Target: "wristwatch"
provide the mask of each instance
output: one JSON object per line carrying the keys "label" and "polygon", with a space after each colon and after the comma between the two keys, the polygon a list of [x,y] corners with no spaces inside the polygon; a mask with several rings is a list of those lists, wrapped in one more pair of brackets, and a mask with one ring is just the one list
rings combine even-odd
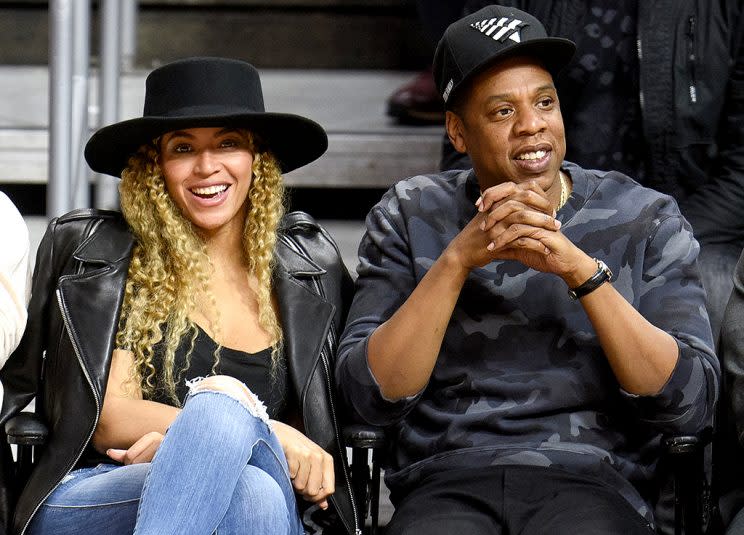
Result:
{"label": "wristwatch", "polygon": [[597,264],[598,268],[596,272],[586,281],[577,287],[568,290],[568,293],[571,298],[575,300],[580,298],[592,292],[605,282],[610,281],[613,275],[609,267],[601,260],[594,258],[594,260]]}

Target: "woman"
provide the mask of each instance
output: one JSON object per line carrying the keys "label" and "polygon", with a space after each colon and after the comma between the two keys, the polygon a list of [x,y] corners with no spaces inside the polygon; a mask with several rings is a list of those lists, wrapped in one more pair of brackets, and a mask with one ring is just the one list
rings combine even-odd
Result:
{"label": "woman", "polygon": [[309,216],[297,212],[283,216],[281,174],[311,162],[325,151],[328,139],[320,125],[300,116],[265,112],[258,72],[246,62],[215,58],[191,58],[158,68],[147,77],[144,116],[105,127],[93,135],[84,152],[92,170],[122,177],[120,187],[122,214],[89,210],[73,212],[52,222],[40,247],[26,335],[1,376],[8,387],[0,423],[28,403],[43,376],[41,408],[50,426],[50,440],[17,504],[12,528],[15,533],[303,533],[294,492],[324,510],[332,504],[349,533],[357,528],[335,415],[329,373],[337,332],[344,320],[351,283],[333,241]]}

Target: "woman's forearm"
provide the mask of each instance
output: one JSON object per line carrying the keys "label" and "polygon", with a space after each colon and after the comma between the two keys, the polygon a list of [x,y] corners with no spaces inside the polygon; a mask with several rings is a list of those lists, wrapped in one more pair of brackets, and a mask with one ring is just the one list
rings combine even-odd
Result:
{"label": "woman's forearm", "polygon": [[93,447],[102,454],[109,448],[127,449],[138,440],[147,433],[154,431],[164,434],[178,414],[180,409],[164,404],[146,400],[121,397],[113,395],[105,398],[100,418],[92,439]]}

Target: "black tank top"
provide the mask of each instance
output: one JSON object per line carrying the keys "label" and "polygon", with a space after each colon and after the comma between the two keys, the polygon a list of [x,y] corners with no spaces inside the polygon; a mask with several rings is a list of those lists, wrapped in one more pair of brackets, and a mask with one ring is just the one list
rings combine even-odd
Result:
{"label": "black tank top", "polygon": [[[265,404],[270,419],[285,420],[285,412],[288,397],[286,368],[281,358],[274,373],[271,368],[271,347],[255,353],[249,353],[222,346],[217,373],[234,377],[244,383]],[[198,326],[198,332],[188,369],[181,374],[181,378],[176,385],[176,393],[179,401],[178,405],[182,405],[188,392],[185,380],[213,375],[212,368],[214,360],[214,351],[218,345]],[[75,467],[94,466],[100,463],[112,463],[111,459],[97,452],[90,442]],[[190,335],[176,350],[174,371],[177,375],[185,366],[186,354],[190,345]],[[157,383],[155,392],[145,399],[171,405],[177,405]],[[153,363],[157,371],[162,369],[162,345],[158,344],[154,349]]]}
{"label": "black tank top", "polygon": [[[197,326],[198,331],[188,369],[181,373],[186,364],[186,355],[190,345],[190,336],[186,337],[176,351],[174,373],[181,376],[176,385],[176,394],[182,406],[188,392],[186,381],[199,377],[205,377],[216,374],[232,376],[245,384],[264,403],[271,418],[281,420],[286,406],[287,394],[287,372],[282,358],[272,374],[271,347],[255,353],[244,352],[223,346],[220,351],[220,359],[216,369],[213,373],[214,355],[217,344],[202,328]],[[156,389],[149,399],[170,405],[175,404],[161,387]],[[162,369],[162,347],[158,346],[155,350],[154,363],[157,370]]]}

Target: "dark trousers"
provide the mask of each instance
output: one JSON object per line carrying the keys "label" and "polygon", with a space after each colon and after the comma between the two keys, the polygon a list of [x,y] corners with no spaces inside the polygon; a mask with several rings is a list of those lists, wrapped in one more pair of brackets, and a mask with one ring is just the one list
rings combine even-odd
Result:
{"label": "dark trousers", "polygon": [[391,497],[396,510],[386,530],[386,535],[416,534],[439,535],[582,535],[586,534],[619,535],[649,535],[655,533],[649,523],[614,489],[595,479],[576,475],[553,468],[519,466],[493,467],[473,469],[453,469],[431,475],[405,493],[394,492]]}

